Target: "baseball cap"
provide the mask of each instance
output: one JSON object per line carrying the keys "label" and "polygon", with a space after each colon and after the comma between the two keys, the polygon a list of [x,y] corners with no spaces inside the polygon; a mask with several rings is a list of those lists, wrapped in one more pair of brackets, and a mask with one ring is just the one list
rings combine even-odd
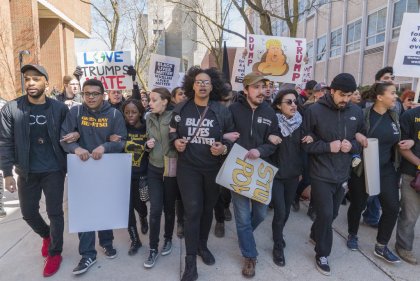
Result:
{"label": "baseball cap", "polygon": [[28,65],[24,65],[21,69],[21,73],[24,73],[29,70],[35,70],[45,77],[48,82],[48,74],[46,70],[43,66],[35,64],[26,64]]}
{"label": "baseball cap", "polygon": [[317,83],[315,80],[311,80],[307,82],[306,82],[305,86],[305,90],[312,90]]}
{"label": "baseball cap", "polygon": [[341,73],[334,77],[334,78],[332,82],[331,81],[330,89],[339,90],[340,90],[345,93],[353,92],[356,90],[357,86],[355,79],[352,74],[346,73]]}
{"label": "baseball cap", "polygon": [[252,72],[248,74],[243,78],[243,83],[244,87],[254,84],[260,81],[269,81],[262,73],[258,72]]}
{"label": "baseball cap", "polygon": [[323,89],[328,89],[328,87],[326,83],[322,82],[318,83],[313,87],[313,91],[321,91]]}

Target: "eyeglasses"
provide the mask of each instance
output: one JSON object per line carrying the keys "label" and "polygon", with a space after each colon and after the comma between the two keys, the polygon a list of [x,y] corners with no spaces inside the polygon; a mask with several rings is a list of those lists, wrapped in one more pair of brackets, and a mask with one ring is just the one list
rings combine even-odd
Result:
{"label": "eyeglasses", "polygon": [[413,100],[415,99],[408,98],[407,100],[411,102],[415,101]]}
{"label": "eyeglasses", "polygon": [[94,92],[88,93],[90,92],[83,92],[83,96],[86,97],[96,98],[100,96],[101,95],[103,94],[99,92]]}
{"label": "eyeglasses", "polygon": [[207,80],[195,80],[195,84],[199,86],[206,86],[206,87],[211,85],[211,81]]}
{"label": "eyeglasses", "polygon": [[297,100],[296,99],[292,100],[288,99],[289,100],[286,100],[280,103],[285,103],[289,105],[292,105],[292,103],[296,105],[297,105]]}

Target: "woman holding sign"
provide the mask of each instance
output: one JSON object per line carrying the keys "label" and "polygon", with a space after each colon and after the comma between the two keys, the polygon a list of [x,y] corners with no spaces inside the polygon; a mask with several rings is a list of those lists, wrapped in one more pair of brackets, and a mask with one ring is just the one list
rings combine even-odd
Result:
{"label": "woman holding sign", "polygon": [[[370,100],[374,101],[373,106],[366,108],[364,112],[367,137],[378,139],[379,158],[380,176],[380,190],[379,199],[382,209],[382,214],[379,221],[378,230],[374,252],[375,255],[390,263],[397,263],[401,261],[387,246],[392,234],[398,215],[400,206],[399,201],[398,177],[396,169],[399,165],[399,156],[397,153],[398,147],[401,149],[407,149],[408,141],[400,141],[400,129],[398,115],[395,111],[391,110],[395,105],[397,99],[396,88],[394,84],[390,82],[375,82],[367,93]],[[363,173],[359,173],[354,170],[348,183],[349,189],[350,204],[347,215],[348,223],[348,234],[347,247],[351,250],[358,250],[358,238],[357,236],[361,214],[365,208],[368,196],[365,186],[365,177]]]}
{"label": "woman holding sign", "polygon": [[273,253],[273,260],[276,265],[281,266],[285,266],[285,259],[283,249],[285,245],[283,238],[283,230],[290,213],[290,208],[295,196],[299,180],[299,176],[302,174],[303,166],[303,162],[300,156],[302,152],[301,145],[302,142],[312,143],[312,136],[307,136],[303,137],[302,126],[302,116],[297,110],[297,101],[298,93],[292,89],[280,91],[273,102],[272,106],[276,112],[277,117],[281,134],[281,141],[277,146],[275,153],[271,157],[272,163],[279,168],[274,180],[273,187],[272,200],[274,208],[274,214],[272,224],[273,238],[274,242]]}
{"label": "woman holding sign", "polygon": [[185,211],[184,217],[185,221],[184,232],[186,248],[186,263],[182,281],[196,280],[198,277],[196,263],[196,254],[200,255],[206,265],[211,265],[215,263],[215,258],[206,246],[213,218],[213,210],[219,195],[219,187],[214,181],[221,165],[222,155],[227,155],[229,142],[222,139],[224,133],[233,131],[233,125],[231,116],[227,108],[220,104],[221,97],[228,94],[219,71],[213,68],[204,70],[194,66],[188,72],[184,79],[183,87],[188,100],[176,106],[170,126],[171,130],[170,137],[174,142],[175,147],[179,153],[177,165],[177,178]]}

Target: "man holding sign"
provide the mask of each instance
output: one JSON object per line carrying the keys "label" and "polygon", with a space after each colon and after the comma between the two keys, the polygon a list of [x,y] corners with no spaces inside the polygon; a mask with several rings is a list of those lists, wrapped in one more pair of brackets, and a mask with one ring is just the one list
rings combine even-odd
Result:
{"label": "man holding sign", "polygon": [[[275,152],[276,146],[267,140],[270,135],[278,136],[279,134],[277,118],[274,111],[268,103],[264,102],[264,97],[266,90],[266,82],[270,82],[261,73],[253,72],[245,76],[243,82],[245,96],[240,96],[237,102],[228,107],[232,113],[235,127],[240,136],[236,143],[250,151],[244,157],[252,160],[260,158],[267,160],[270,155]],[[255,274],[256,259],[258,254],[254,237],[253,232],[256,228],[264,219],[266,215],[267,206],[259,202],[250,199],[232,191],[232,198],[239,244],[242,254],[245,259],[242,274],[246,277],[253,277]]]}
{"label": "man holding sign", "polygon": [[[91,157],[95,160],[101,160],[103,153],[115,153],[122,152],[125,142],[123,141],[127,135],[125,123],[122,114],[108,103],[103,100],[105,90],[101,81],[93,79],[84,82],[82,90],[83,99],[84,99],[83,105],[76,106],[71,109],[62,125],[61,132],[62,139],[61,144],[66,152],[76,154],[82,161],[86,161]],[[79,263],[73,271],[73,274],[77,275],[86,272],[96,261],[95,238],[95,231],[79,233],[79,252],[82,257]],[[106,256],[111,259],[116,257],[117,252],[113,247],[113,234],[112,230],[98,231],[99,243],[103,249]],[[79,132],[81,138],[76,142],[68,143],[68,140],[73,140],[76,138],[74,134],[75,131]],[[119,137],[120,141],[112,142],[108,139],[111,135],[115,135]]]}

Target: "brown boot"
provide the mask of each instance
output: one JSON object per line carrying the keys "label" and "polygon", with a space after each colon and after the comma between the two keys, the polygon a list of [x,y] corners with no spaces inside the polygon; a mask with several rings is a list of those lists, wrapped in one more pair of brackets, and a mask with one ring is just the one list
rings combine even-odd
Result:
{"label": "brown boot", "polygon": [[256,258],[245,258],[244,261],[244,263],[242,271],[243,276],[247,278],[251,278],[255,276],[255,270],[256,262]]}

